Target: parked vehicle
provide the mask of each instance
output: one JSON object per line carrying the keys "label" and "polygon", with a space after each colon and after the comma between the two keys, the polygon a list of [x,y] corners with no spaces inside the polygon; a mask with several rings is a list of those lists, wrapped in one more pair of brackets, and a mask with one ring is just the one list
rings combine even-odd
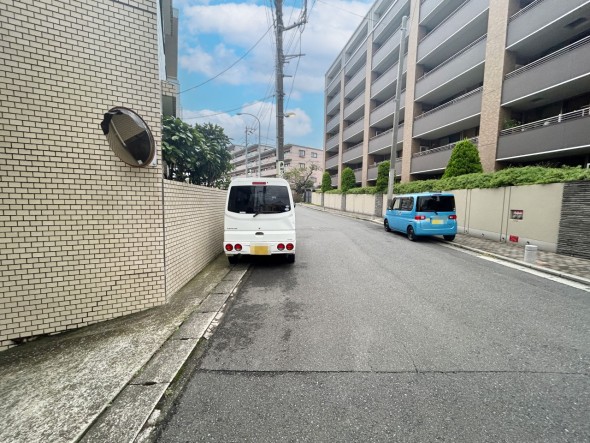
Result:
{"label": "parked vehicle", "polygon": [[295,261],[296,244],[295,207],[291,190],[287,181],[280,178],[260,178],[236,178],[231,181],[226,201],[224,231],[224,250],[229,262],[233,264],[238,262],[240,255],[283,255],[290,264]]}
{"label": "parked vehicle", "polygon": [[415,241],[418,236],[442,235],[445,240],[453,241],[457,232],[457,220],[454,196],[452,193],[445,193],[430,192],[416,194],[398,195],[391,202],[387,209],[384,219],[384,227],[387,232],[394,231],[405,233],[410,241]]}

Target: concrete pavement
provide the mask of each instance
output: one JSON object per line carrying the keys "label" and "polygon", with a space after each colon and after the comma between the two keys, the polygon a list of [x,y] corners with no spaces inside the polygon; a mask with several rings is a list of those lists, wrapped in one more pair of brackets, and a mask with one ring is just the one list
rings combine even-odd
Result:
{"label": "concrete pavement", "polygon": [[223,253],[174,296],[168,304],[135,314],[97,324],[54,336],[45,337],[0,353],[0,441],[5,443],[62,442],[129,442],[134,441],[184,363],[207,332],[218,322],[224,307],[236,290],[248,269],[247,265],[229,266]]}
{"label": "concrete pavement", "polygon": [[[207,336],[223,314],[224,308],[238,288],[248,269],[247,265],[228,266],[225,256],[221,255],[164,305],[132,315],[34,341],[0,353],[0,441],[9,443],[32,442],[122,442],[145,441],[149,439],[151,427],[157,422],[158,404],[165,400],[167,391],[201,340]],[[590,261],[546,252],[539,251],[537,263],[530,265],[522,261],[524,251],[522,247],[458,234],[452,245],[556,275],[590,286]],[[344,216],[360,218],[382,225],[382,219],[330,210]],[[305,205],[318,210],[323,208]]]}

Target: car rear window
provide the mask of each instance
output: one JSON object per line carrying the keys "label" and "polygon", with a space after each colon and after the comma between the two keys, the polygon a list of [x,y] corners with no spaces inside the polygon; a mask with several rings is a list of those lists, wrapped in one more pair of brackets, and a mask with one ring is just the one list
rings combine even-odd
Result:
{"label": "car rear window", "polygon": [[446,196],[434,195],[432,196],[424,196],[418,197],[417,204],[417,212],[455,212],[455,205],[454,196]]}
{"label": "car rear window", "polygon": [[244,185],[242,186],[235,186],[231,187],[228,201],[228,211],[236,213],[255,214],[270,214],[287,212],[291,210],[289,195],[289,189],[285,186],[278,186],[268,185],[264,186],[256,185]]}

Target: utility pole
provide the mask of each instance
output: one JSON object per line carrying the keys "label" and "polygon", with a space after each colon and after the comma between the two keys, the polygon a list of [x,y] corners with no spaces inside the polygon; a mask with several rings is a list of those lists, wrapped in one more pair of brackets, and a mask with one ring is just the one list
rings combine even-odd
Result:
{"label": "utility pole", "polygon": [[248,177],[249,176],[248,171],[248,128],[246,125],[245,130],[245,169],[246,177]]}
{"label": "utility pole", "polygon": [[284,80],[283,68],[285,61],[285,57],[283,53],[283,32],[294,28],[306,23],[307,7],[307,0],[305,0],[305,4],[301,20],[287,27],[283,26],[283,17],[282,4],[283,0],[274,0],[276,13],[275,22],[276,50],[276,108],[277,158],[277,176],[282,176],[281,171],[284,160],[284,97],[283,78]]}
{"label": "utility pole", "polygon": [[400,47],[399,52],[398,69],[398,73],[396,86],[395,107],[393,119],[392,144],[390,154],[390,166],[388,184],[387,205],[389,206],[392,199],[395,176],[395,168],[397,145],[399,118],[400,103],[401,87],[403,71],[403,64],[405,49],[405,42],[407,26],[407,16],[403,16],[402,18]]}

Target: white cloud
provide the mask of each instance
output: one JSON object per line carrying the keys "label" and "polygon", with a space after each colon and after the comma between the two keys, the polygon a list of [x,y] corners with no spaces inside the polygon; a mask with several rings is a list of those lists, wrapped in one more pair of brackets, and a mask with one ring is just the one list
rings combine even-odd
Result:
{"label": "white cloud", "polygon": [[[209,123],[216,124],[224,128],[224,132],[235,144],[243,144],[245,140],[245,129],[249,128],[254,130],[248,137],[248,144],[258,142],[258,121],[250,115],[245,114],[241,115],[226,113],[207,109],[199,110],[186,110],[182,111],[182,119],[191,124],[196,123],[200,124]],[[239,112],[252,114],[260,120],[261,136],[260,140],[262,144],[276,145],[276,134],[275,105],[267,102],[255,102],[244,105]],[[312,129],[311,119],[302,108],[285,109],[285,114],[295,114],[284,119],[284,125],[285,143],[297,143],[297,139],[311,133]]]}
{"label": "white cloud", "polygon": [[[182,28],[180,35],[180,63],[182,68],[209,77],[215,76],[238,60],[266,33],[260,43],[235,66],[215,80],[230,84],[267,84],[274,76],[274,34],[271,13],[268,7],[245,3],[204,4],[195,1],[183,0],[184,7],[181,13]],[[316,1],[302,35],[301,52],[305,54],[300,60],[295,78],[294,91],[315,92],[324,90],[324,74],[352,34],[373,2],[361,1],[329,0],[329,3]],[[299,54],[298,29],[284,32],[284,54]],[[284,8],[284,25],[288,25],[298,18],[300,11]],[[293,59],[285,67],[285,74],[294,75],[298,59]],[[291,89],[288,77],[285,82],[285,91]],[[297,93],[291,97],[298,97]]]}

